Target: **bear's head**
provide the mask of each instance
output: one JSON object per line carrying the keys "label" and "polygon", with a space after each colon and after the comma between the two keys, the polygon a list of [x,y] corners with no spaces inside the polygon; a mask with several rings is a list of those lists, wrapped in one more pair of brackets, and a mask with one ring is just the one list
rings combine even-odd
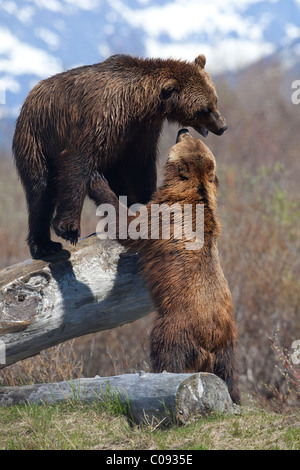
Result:
{"label": "bear's head", "polygon": [[204,198],[209,198],[211,202],[215,203],[218,189],[218,179],[216,175],[216,164],[215,157],[207,146],[199,139],[193,138],[186,129],[182,129],[178,133],[176,144],[170,149],[168,159],[166,166],[166,184],[172,184],[177,193],[181,193],[187,199],[197,193]]}
{"label": "bear's head", "polygon": [[206,59],[204,55],[199,55],[193,63],[189,63],[180,61],[174,61],[172,67],[169,67],[168,72],[161,84],[160,95],[164,108],[165,115],[170,122],[175,122],[185,127],[189,126],[194,128],[197,132],[206,137],[209,131],[221,136],[228,127],[225,120],[221,115],[218,109],[218,98],[215,87],[209,75],[205,69]]}

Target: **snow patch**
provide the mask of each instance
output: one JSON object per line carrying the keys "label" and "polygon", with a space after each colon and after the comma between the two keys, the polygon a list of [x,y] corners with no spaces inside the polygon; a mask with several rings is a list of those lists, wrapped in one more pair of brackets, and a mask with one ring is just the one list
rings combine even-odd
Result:
{"label": "snow patch", "polygon": [[43,27],[36,27],[34,31],[36,36],[43,40],[51,50],[55,50],[59,48],[60,44],[60,40],[59,36],[48,29]]}
{"label": "snow patch", "polygon": [[194,34],[213,36],[223,36],[232,33],[238,36],[250,39],[258,39],[258,35],[261,35],[261,29],[257,23],[257,18],[252,18],[243,14],[243,10],[251,4],[255,3],[259,3],[264,0],[229,0],[225,2],[222,0],[217,0],[209,3],[205,0],[189,0],[189,2],[182,0],[175,0],[162,6],[151,6],[141,9],[132,9],[128,7],[120,0],[112,0],[111,5],[131,24],[135,27],[142,27],[151,38],[157,38],[165,33],[173,40],[177,41],[184,40]]}
{"label": "snow patch", "polygon": [[42,78],[62,71],[63,69],[61,62],[58,58],[54,57],[43,50],[34,47],[21,41],[6,28],[0,28],[0,72],[6,72],[13,76],[27,74],[32,74]]}
{"label": "snow patch", "polygon": [[28,24],[31,20],[35,12],[34,8],[33,7],[29,5],[21,6],[16,4],[16,2],[12,1],[0,0],[0,8],[1,8],[7,13],[14,16],[20,21],[24,24]]}
{"label": "snow patch", "polygon": [[192,61],[201,53],[205,54],[207,58],[207,64],[206,68],[213,73],[221,73],[225,70],[231,71],[235,71],[247,66],[274,52],[275,48],[274,44],[255,41],[228,39],[224,40],[218,45],[204,43],[192,42],[163,44],[159,41],[149,38],[146,42],[146,51],[148,56],[155,57],[182,59]]}

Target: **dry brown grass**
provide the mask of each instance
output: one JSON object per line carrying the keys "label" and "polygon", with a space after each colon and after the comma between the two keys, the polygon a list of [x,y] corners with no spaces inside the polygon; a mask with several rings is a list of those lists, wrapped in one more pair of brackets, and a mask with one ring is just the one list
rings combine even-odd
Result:
{"label": "dry brown grass", "polygon": [[7,386],[17,386],[48,382],[57,382],[82,377],[83,362],[78,359],[78,356],[74,349],[74,340],[72,340],[41,352],[40,354],[32,358],[29,358],[19,362],[10,367],[4,368],[0,373],[0,385]]}

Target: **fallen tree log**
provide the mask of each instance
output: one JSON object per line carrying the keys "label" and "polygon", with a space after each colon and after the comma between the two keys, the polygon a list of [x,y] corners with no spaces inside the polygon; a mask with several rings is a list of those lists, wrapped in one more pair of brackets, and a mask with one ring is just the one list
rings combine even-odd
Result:
{"label": "fallen tree log", "polygon": [[234,413],[234,408],[226,384],[216,375],[208,373],[182,374],[164,373],[159,374],[147,373],[142,371],[138,374],[126,374],[118,376],[106,377],[84,378],[52,384],[40,384],[18,387],[0,387],[0,406],[4,406],[28,403],[33,404],[52,404],[78,400],[88,402],[95,400],[112,400],[126,406],[126,413],[134,422],[147,424],[155,422],[167,424],[171,422],[182,423],[188,422],[192,416],[201,416],[216,412]]}
{"label": "fallen tree log", "polygon": [[152,302],[138,269],[138,260],[136,255],[125,251],[117,241],[100,241],[95,234],[80,241],[75,247],[43,260],[29,260],[4,269],[0,273],[0,368],[34,355],[43,350],[75,337],[116,327],[136,320],[148,314],[154,310]]}

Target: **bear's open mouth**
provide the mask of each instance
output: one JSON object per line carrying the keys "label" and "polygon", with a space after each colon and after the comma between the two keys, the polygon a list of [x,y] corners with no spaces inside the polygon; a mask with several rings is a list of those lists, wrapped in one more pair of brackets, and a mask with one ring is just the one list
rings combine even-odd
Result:
{"label": "bear's open mouth", "polygon": [[204,137],[208,137],[207,136],[209,132],[205,127],[199,126],[201,127],[197,127],[195,130],[199,133]]}

